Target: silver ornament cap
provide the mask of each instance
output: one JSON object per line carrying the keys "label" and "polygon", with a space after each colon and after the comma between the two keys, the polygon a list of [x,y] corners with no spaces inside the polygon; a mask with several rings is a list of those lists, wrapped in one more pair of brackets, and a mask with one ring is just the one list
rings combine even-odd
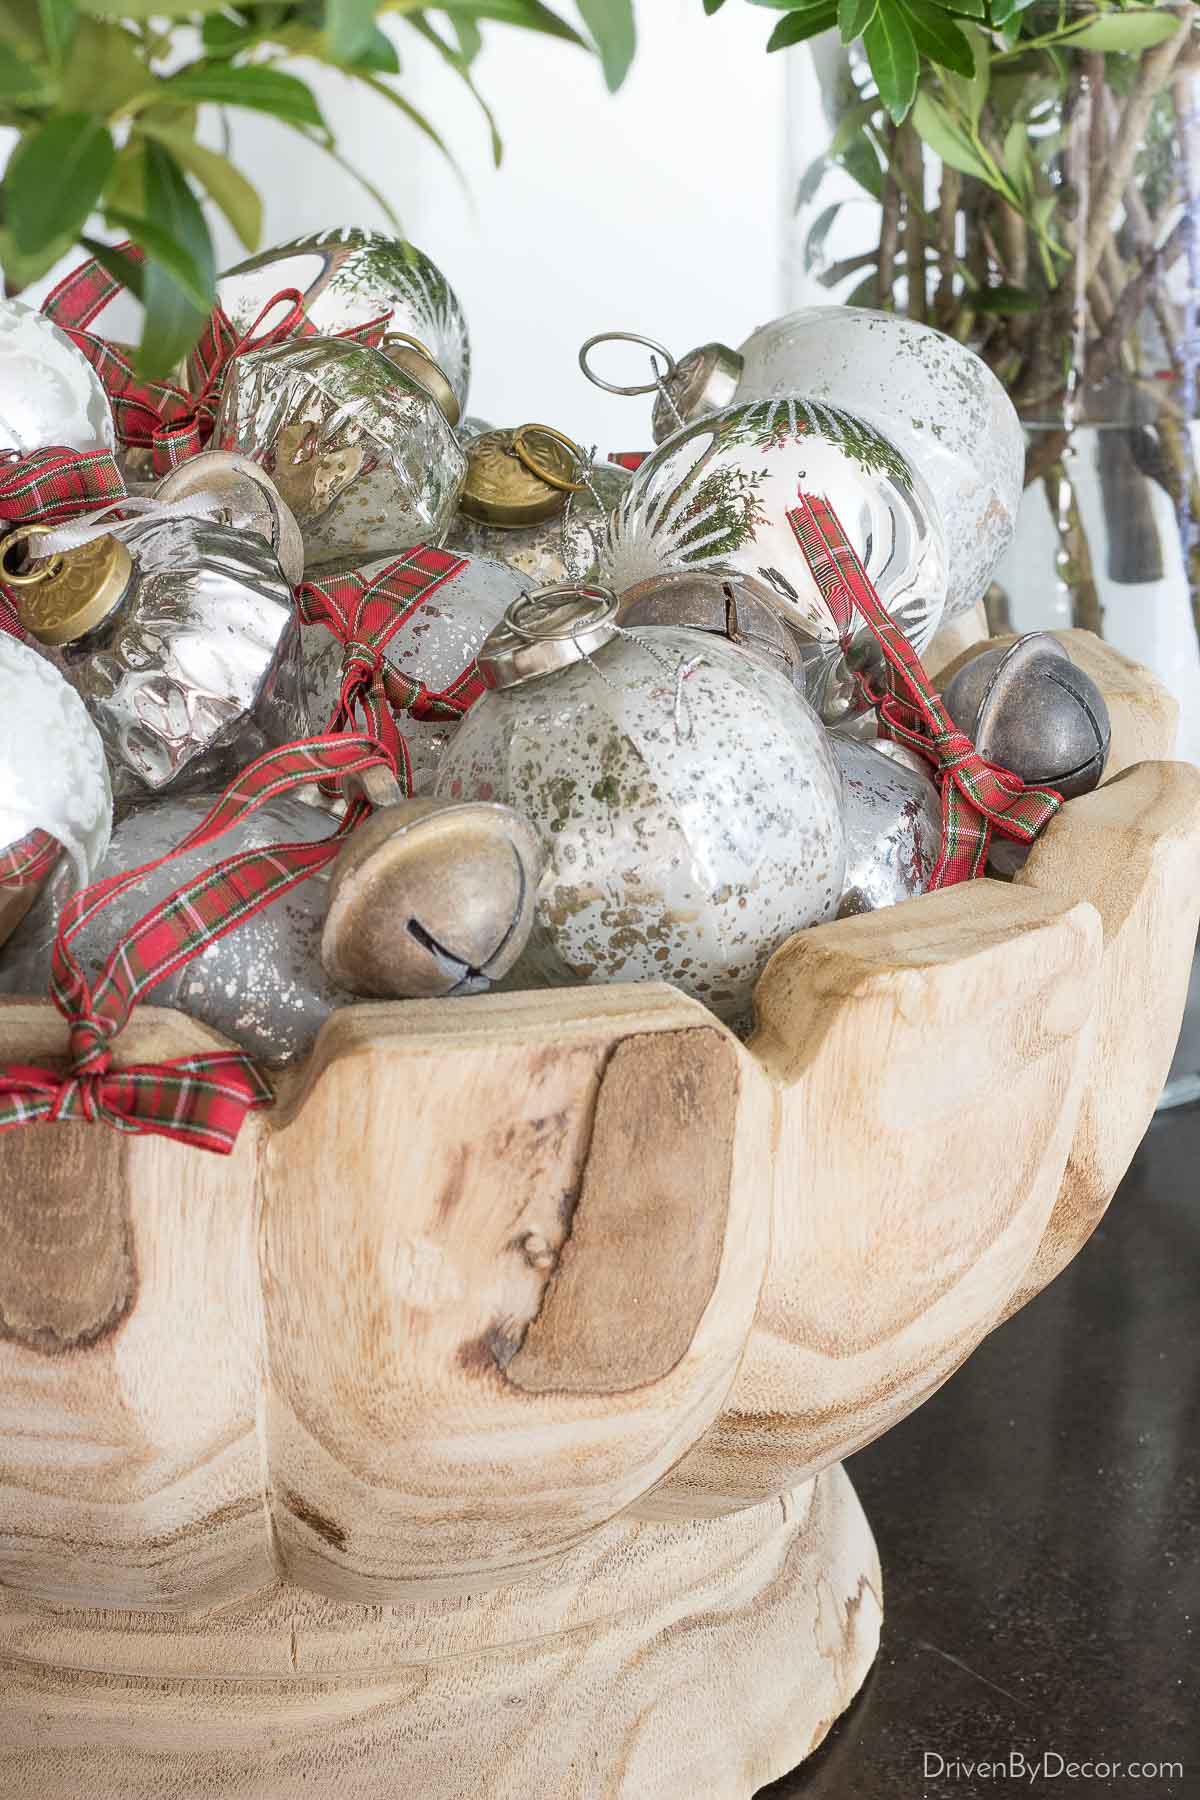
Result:
{"label": "silver ornament cap", "polygon": [[566,584],[523,594],[509,606],[501,623],[489,634],[478,655],[477,666],[486,686],[491,690],[508,689],[578,663],[609,641],[617,633],[617,599],[611,590],[598,585]]}

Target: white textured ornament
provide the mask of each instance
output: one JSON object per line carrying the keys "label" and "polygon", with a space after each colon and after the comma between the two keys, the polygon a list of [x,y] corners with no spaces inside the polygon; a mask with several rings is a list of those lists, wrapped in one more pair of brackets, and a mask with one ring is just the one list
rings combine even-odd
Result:
{"label": "white textured ornament", "polygon": [[101,739],[79,696],[46,658],[8,634],[0,633],[0,850],[39,830],[50,833],[69,855],[75,886],[86,885],[93,877],[108,846],[112,823],[112,793]]}
{"label": "white textured ornament", "polygon": [[0,448],[23,456],[44,448],[63,446],[81,451],[116,448],[112,410],[101,382],[86,358],[58,326],[39,312],[15,300],[0,300]]}
{"label": "white textured ornament", "polygon": [[756,980],[772,952],[799,928],[834,917],[841,896],[845,854],[840,775],[819,720],[787,680],[711,634],[680,628],[657,627],[614,637],[566,667],[484,695],[464,720],[441,760],[435,791],[441,797],[502,801],[527,815],[539,833],[547,859],[532,938],[518,971],[528,981],[552,985],[663,980],[675,983],[733,1025],[747,1021]]}
{"label": "white textured ornament", "polygon": [[[836,724],[861,709],[831,615],[787,517],[801,490],[828,497],[893,621],[920,653],[939,627],[945,598],[945,551],[939,513],[927,486],[900,451],[871,425],[840,409],[794,399],[776,399],[734,408],[700,419],[664,442],[639,468],[611,522],[603,579],[619,594],[667,570],[694,567],[731,568],[755,577],[773,592],[783,616],[802,643],[808,696],[826,724]],[[869,657],[876,651],[873,637],[856,621],[852,646]]]}
{"label": "white textured ornament", "polygon": [[744,365],[737,389],[737,403],[795,393],[859,414],[887,435],[928,482],[940,511],[946,542],[948,574],[944,625],[969,610],[983,597],[999,559],[1011,542],[1023,489],[1025,442],[1021,421],[1003,385],[977,354],[935,328],[894,314],[865,308],[830,305],[805,308],[757,329],[739,349]]}

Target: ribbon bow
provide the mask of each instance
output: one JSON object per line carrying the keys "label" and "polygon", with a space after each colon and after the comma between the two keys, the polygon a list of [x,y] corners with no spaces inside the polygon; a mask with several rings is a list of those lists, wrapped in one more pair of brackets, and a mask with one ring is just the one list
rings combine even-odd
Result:
{"label": "ribbon bow", "polygon": [[[95,368],[109,398],[119,439],[124,447],[151,447],[155,472],[164,475],[202,450],[213,432],[222,382],[232,361],[240,355],[276,344],[296,335],[315,336],[317,331],[305,314],[300,290],[282,289],[266,303],[248,331],[241,336],[222,309],[216,306],[189,360],[190,393],[171,383],[152,381],[137,375],[129,359],[111,343],[86,329],[121,289],[121,283],[92,258],[65,276],[43,302],[42,312],[62,328]],[[379,347],[391,313],[332,335]],[[114,252],[138,264],[145,259],[137,247],[125,242]],[[284,317],[269,329],[259,331],[267,317],[281,305],[288,307]]]}
{"label": "ribbon bow", "polygon": [[62,847],[56,838],[41,829],[34,829],[0,853],[0,890],[19,890],[38,886],[51,871],[62,851]]}
{"label": "ribbon bow", "polygon": [[411,792],[411,764],[396,722],[396,713],[407,712],[420,719],[460,719],[484,690],[473,660],[446,689],[435,693],[419,681],[401,674],[385,661],[385,647],[433,594],[468,565],[466,557],[433,546],[416,546],[394,559],[370,580],[359,570],[321,582],[306,582],[297,590],[297,605],[302,623],[324,625],[343,646],[342,678],[338,701],[327,730],[334,733],[353,729],[358,717],[366,733],[390,755],[393,770],[405,793]]}
{"label": "ribbon bow", "polygon": [[941,791],[943,818],[942,846],[928,885],[936,889],[982,875],[994,832],[1029,845],[1062,806],[1061,795],[1049,788],[1028,786],[1012,772],[985,761],[966,734],[958,730],[931,683],[915,650],[891,619],[827,497],[799,492],[797,507],[786,515],[810,570],[838,628],[844,651],[848,646],[856,610],[879,645],[900,692],[878,692],[861,673],[856,679],[867,700],[877,710],[885,735],[916,749],[932,766]]}
{"label": "ribbon bow", "polygon": [[271,1103],[272,1090],[251,1059],[241,1051],[212,1052],[114,1070],[111,1045],[140,999],[159,982],[338,856],[343,840],[371,810],[365,800],[354,800],[329,839],[236,852],[171,893],[147,912],[112,950],[93,989],[70,949],[79,932],[128,887],[173,858],[213,840],[265,802],[304,784],[352,776],[388,760],[380,746],[361,734],[299,741],[265,753],[226,788],[202,821],[178,845],[150,863],[106,877],[75,894],[63,909],[52,955],[51,998],[71,1028],[66,1071],[25,1064],[0,1065],[0,1130],[35,1122],[100,1121],[124,1133],[160,1135],[217,1153],[230,1153],[247,1112]]}

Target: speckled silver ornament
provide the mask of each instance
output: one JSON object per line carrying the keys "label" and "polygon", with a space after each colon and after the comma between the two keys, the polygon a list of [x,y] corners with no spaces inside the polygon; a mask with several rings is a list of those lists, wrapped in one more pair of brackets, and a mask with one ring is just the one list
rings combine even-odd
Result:
{"label": "speckled silver ornament", "polygon": [[[665,385],[686,421],[713,410],[709,393],[720,407],[784,395],[797,395],[853,412],[885,434],[927,481],[938,507],[945,534],[948,572],[944,624],[968,610],[982,598],[997,563],[1011,541],[1023,488],[1025,440],[1019,417],[1001,382],[976,353],[933,327],[893,313],[840,305],[808,306],[759,328],[735,351],[709,344],[679,360],[676,374]],[[678,427],[676,413],[660,398],[655,410],[655,441],[670,437]]]}
{"label": "speckled silver ornament", "polygon": [[[149,520],[122,526],[123,546],[109,536],[64,554],[62,573],[18,590],[22,622],[47,643],[59,647],[59,663],[98,729],[111,766],[114,791],[120,798],[208,783],[231,774],[267,747],[305,734],[298,645],[289,629],[293,616],[291,592],[272,551],[259,536],[198,519]],[[88,590],[103,591],[100,608],[89,611]]]}
{"label": "speckled silver ornament", "polygon": [[215,447],[245,455],[264,466],[301,528],[307,573],[333,562],[365,558],[420,543],[441,544],[453,518],[467,463],[448,421],[427,388],[377,350],[340,338],[303,338],[248,353],[236,359],[227,377],[213,439]]}
{"label": "speckled silver ornament", "polygon": [[[437,692],[447,687],[472,663],[488,635],[502,619],[509,604],[530,585],[522,576],[495,559],[471,556],[460,571],[422,598],[384,648],[384,658],[393,669]],[[341,643],[321,624],[301,626],[304,691],[313,729],[323,729],[334,714],[341,685],[343,654]],[[432,787],[437,764],[458,727],[453,722],[401,719],[399,723],[410,757],[414,794],[426,794]],[[391,559],[382,558],[360,565],[360,573],[370,581]]]}
{"label": "speckled silver ornament", "polygon": [[[160,982],[146,997],[149,1004],[172,1006],[211,1027],[266,1064],[280,1065],[306,1055],[329,1011],[354,1000],[326,977],[319,955],[329,879],[327,871],[307,879],[204,950],[198,957]],[[328,814],[287,796],[268,801],[210,844],[189,851],[140,879],[98,914],[73,940],[73,953],[90,980],[98,976],[111,949],[153,905],[216,862],[240,851],[327,838],[334,825]],[[131,811],[117,823],[110,847],[97,872],[97,879],[145,864],[177,845],[203,818],[216,798],[212,792],[185,797],[163,796]],[[44,995],[48,986],[53,938],[71,885],[56,873],[0,955],[0,993]]]}
{"label": "speckled silver ornament", "polygon": [[631,480],[630,472],[616,465],[597,464],[589,473],[587,488],[570,497],[569,503],[559,515],[534,525],[508,529],[474,520],[459,510],[450,531],[450,543],[469,554],[500,559],[519,572],[531,588],[550,586],[569,580],[591,580],[597,572],[612,512],[621,503]]}
{"label": "speckled silver ornament", "polygon": [[939,853],[941,837],[941,806],[939,792],[925,765],[916,770],[880,753],[879,749],[833,731],[829,742],[843,775],[846,858],[844,885],[837,917],[847,917],[896,904],[924,893]]}
{"label": "speckled silver ornament", "polygon": [[478,659],[486,680],[516,680],[484,695],[464,720],[441,762],[435,790],[441,798],[499,800],[528,816],[541,837],[548,864],[539,888],[536,922],[520,973],[549,985],[667,980],[700,999],[731,1024],[746,1020],[757,978],[770,954],[794,931],[834,915],[842,892],[845,852],[840,775],[819,720],[788,681],[715,636],[686,629],[658,628],[606,636],[607,624],[549,623],[558,636],[535,645],[533,666],[547,655],[561,666],[533,676],[513,622],[523,607],[550,607],[536,597],[515,607]]}
{"label": "speckled silver ornament", "polygon": [[263,309],[281,289],[298,289],[308,318],[318,332],[332,336],[390,313],[388,329],[418,338],[450,380],[461,410],[465,410],[470,374],[470,348],[466,321],[459,300],[442,273],[427,255],[407,241],[356,227],[345,227],[303,236],[251,257],[223,274],[218,281],[218,301],[240,334],[251,329]]}
{"label": "speckled silver ornament", "polygon": [[982,649],[959,668],[944,689],[943,700],[955,724],[971,738],[984,758],[1013,772],[1029,785],[1051,786],[1067,800],[1093,790],[1101,780],[1110,745],[1111,727],[1106,701],[1096,684],[1073,662],[1064,646],[1048,632],[1028,633],[1011,645]]}
{"label": "speckled silver ornament", "polygon": [[43,448],[63,446],[82,451],[115,448],[115,433],[110,405],[101,382],[85,356],[49,318],[16,300],[0,300],[0,451],[12,451],[23,456]]}
{"label": "speckled silver ornament", "polygon": [[79,696],[46,658],[8,633],[0,633],[0,850],[7,849],[35,830],[47,832],[63,846],[69,857],[68,887],[86,885],[93,877],[108,845],[112,821],[112,793],[102,740]]}
{"label": "speckled silver ornament", "polygon": [[[723,566],[746,572],[770,588],[805,657],[808,696],[827,725],[862,709],[833,620],[787,518],[801,489],[829,499],[891,618],[919,653],[930,642],[940,623],[945,596],[945,554],[940,520],[929,489],[899,450],[870,424],[832,407],[783,398],[730,409],[699,421],[669,439],[639,468],[612,520],[602,579],[620,593],[667,569]],[[876,655],[875,639],[859,620],[851,633],[851,655]]]}

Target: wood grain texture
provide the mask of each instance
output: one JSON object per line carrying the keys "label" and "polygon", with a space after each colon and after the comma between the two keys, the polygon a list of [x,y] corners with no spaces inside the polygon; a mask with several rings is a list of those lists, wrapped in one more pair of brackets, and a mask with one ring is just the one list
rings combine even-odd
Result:
{"label": "wood grain texture", "polygon": [[317,1794],[324,1800],[380,1800],[380,1795],[465,1800],[741,1800],[809,1754],[858,1689],[876,1652],[880,1617],[880,1576],[870,1532],[844,1475],[836,1469],[787,1499],[704,1525],[611,1524],[561,1562],[555,1579],[478,1598],[369,1610],[315,1600],[287,1587],[199,1624],[133,1615],[71,1618],[0,1606],[0,1800],[160,1799],[165,1792],[202,1800],[267,1800],[268,1795]]}

